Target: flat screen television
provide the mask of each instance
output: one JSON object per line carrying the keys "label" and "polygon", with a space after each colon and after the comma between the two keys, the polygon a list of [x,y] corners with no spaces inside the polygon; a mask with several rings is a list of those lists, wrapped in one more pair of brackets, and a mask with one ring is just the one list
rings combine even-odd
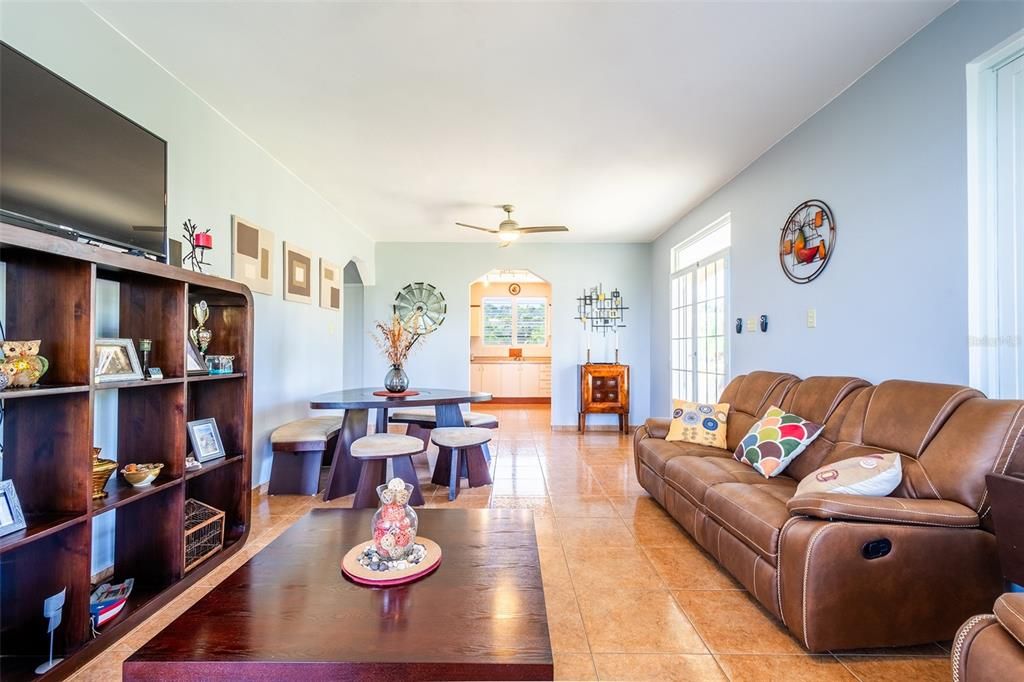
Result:
{"label": "flat screen television", "polygon": [[167,251],[166,202],[166,142],[4,43],[0,43],[0,216],[5,222],[94,240],[165,260]]}

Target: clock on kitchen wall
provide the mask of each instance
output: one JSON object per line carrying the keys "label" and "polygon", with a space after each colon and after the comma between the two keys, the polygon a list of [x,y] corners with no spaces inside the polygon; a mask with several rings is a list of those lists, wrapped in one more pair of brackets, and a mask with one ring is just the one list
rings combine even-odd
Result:
{"label": "clock on kitchen wall", "polygon": [[779,259],[784,274],[792,281],[799,284],[809,283],[819,276],[830,260],[835,248],[836,232],[835,221],[831,210],[825,202],[818,200],[807,200],[797,206],[790,214],[781,230],[779,246]]}
{"label": "clock on kitchen wall", "polygon": [[520,294],[521,290],[521,284],[513,282],[509,285],[508,290],[509,294],[516,296]]}

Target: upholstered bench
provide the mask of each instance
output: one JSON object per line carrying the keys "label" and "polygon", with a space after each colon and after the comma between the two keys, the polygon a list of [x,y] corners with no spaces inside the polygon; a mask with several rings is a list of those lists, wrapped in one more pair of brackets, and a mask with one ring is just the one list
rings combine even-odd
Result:
{"label": "upholstered bench", "polygon": [[287,423],[275,429],[271,436],[272,449],[274,454],[268,494],[293,494],[316,495],[318,491],[320,470],[324,453],[329,446],[332,451],[343,422],[343,416],[320,416],[301,419]]}

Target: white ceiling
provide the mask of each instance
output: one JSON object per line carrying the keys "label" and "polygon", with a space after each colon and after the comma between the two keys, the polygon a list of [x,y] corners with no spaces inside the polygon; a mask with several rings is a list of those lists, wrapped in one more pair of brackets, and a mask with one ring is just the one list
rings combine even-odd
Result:
{"label": "white ceiling", "polygon": [[494,205],[514,202],[521,225],[566,224],[571,233],[527,236],[536,241],[650,241],[727,181],[945,9],[951,0],[774,2],[582,3],[88,2],[92,8],[334,204],[372,238],[383,241],[483,241],[494,237],[453,226],[455,221],[495,226],[504,216]]}

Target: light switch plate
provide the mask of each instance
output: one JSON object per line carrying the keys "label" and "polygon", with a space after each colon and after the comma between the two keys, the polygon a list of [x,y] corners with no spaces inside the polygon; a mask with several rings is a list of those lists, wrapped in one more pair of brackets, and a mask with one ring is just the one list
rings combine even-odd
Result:
{"label": "light switch plate", "polygon": [[816,328],[816,309],[810,307],[807,312],[807,328]]}
{"label": "light switch plate", "polygon": [[754,318],[748,318],[746,321],[746,327],[745,332],[755,332],[757,329],[757,320]]}

